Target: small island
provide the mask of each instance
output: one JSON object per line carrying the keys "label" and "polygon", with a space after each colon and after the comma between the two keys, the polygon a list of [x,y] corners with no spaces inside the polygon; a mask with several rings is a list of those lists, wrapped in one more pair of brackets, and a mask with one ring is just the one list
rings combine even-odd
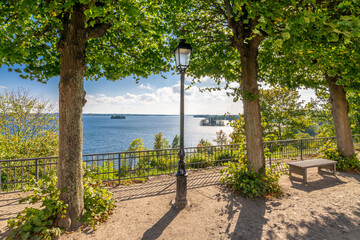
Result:
{"label": "small island", "polygon": [[200,122],[200,125],[203,126],[225,126],[224,121],[222,120],[217,119],[213,117],[209,117],[209,118],[202,119]]}
{"label": "small island", "polygon": [[125,116],[123,115],[113,115],[112,114],[111,119],[125,119]]}

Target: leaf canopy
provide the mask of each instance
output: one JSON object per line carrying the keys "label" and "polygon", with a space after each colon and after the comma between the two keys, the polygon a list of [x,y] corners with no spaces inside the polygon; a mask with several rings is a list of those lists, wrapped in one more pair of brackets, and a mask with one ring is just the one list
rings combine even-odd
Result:
{"label": "leaf canopy", "polygon": [[[163,0],[159,1],[138,0],[140,1],[122,0],[115,1],[111,0],[50,0],[44,1],[21,0],[17,1],[1,1],[0,6],[0,19],[5,23],[0,26],[0,66],[9,65],[9,71],[14,71],[21,73],[21,77],[46,82],[49,78],[60,75],[60,54],[58,50],[61,43],[61,38],[65,30],[62,21],[65,15],[71,17],[73,6],[82,6],[87,19],[85,25],[88,42],[86,54],[87,71],[86,79],[96,80],[102,77],[112,80],[122,79],[131,75],[135,77],[144,77],[166,71],[172,67],[168,60],[172,57],[170,43],[173,39],[166,33],[170,32],[168,22],[172,15],[170,5],[162,4]],[[106,25],[106,34],[101,38],[104,29]]]}

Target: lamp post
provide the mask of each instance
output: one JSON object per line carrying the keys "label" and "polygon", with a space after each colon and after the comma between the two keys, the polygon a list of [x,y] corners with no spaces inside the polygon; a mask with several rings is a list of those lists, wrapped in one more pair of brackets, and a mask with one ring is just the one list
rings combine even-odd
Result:
{"label": "lamp post", "polygon": [[178,170],[176,174],[177,180],[176,190],[175,207],[181,209],[187,205],[187,201],[186,197],[187,193],[187,174],[185,168],[185,163],[184,159],[185,155],[184,146],[184,82],[186,69],[188,68],[190,60],[192,49],[191,45],[185,42],[185,39],[180,39],[179,45],[175,48],[173,52],[175,57],[176,68],[180,71],[181,77],[181,88],[180,111],[180,146],[178,166]]}

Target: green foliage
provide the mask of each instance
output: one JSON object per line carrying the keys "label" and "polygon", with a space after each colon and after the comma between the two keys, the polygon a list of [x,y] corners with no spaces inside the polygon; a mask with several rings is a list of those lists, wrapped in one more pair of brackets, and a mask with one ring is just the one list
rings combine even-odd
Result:
{"label": "green foliage", "polygon": [[337,166],[336,164],[337,169],[342,171],[349,172],[360,172],[360,160],[356,157],[355,153],[353,156],[349,157],[344,156],[340,153],[335,145],[329,142],[327,142],[320,150],[320,152],[322,152],[324,158],[326,158],[332,160],[337,161]]}
{"label": "green foliage", "polygon": [[173,140],[171,146],[171,148],[179,148],[180,146],[180,136],[178,135],[176,135]]}
{"label": "green foliage", "polygon": [[[164,32],[168,30],[169,24],[164,24],[165,19],[170,16],[161,10],[166,7],[161,4],[151,4],[146,1],[138,1],[134,2],[125,0],[118,1],[116,5],[111,0],[106,0],[96,3],[89,1],[71,0],[60,3],[56,1],[48,1],[44,2],[19,0],[0,3],[0,18],[4,23],[0,29],[0,65],[5,64],[11,65],[22,64],[16,71],[22,74],[22,77],[45,82],[52,77],[59,76],[61,67],[60,60],[60,54],[61,44],[68,34],[67,29],[71,18],[79,8],[85,16],[83,28],[88,33],[80,41],[87,41],[86,56],[85,60],[87,69],[85,76],[90,79],[98,79],[102,77],[112,80],[122,79],[130,75],[146,77],[150,75],[169,70],[172,66],[166,61],[173,56],[169,50],[168,39],[164,37]],[[103,34],[93,34],[97,31],[103,31]]]}
{"label": "green foliage", "polygon": [[226,133],[221,130],[218,132],[216,132],[216,139],[213,140],[219,145],[227,145],[228,143],[228,139]]}
{"label": "green foliage", "polygon": [[130,143],[128,149],[126,150],[130,152],[135,151],[142,151],[147,150],[146,146],[145,148],[143,142],[143,138],[137,138],[135,139]]}
{"label": "green foliage", "polygon": [[[94,165],[92,166],[92,170],[95,174],[96,172],[96,178],[100,180],[115,179],[116,179],[116,175],[114,167],[114,163],[113,161],[105,160],[102,165]],[[88,167],[90,166],[86,166],[84,167]],[[124,167],[123,165],[122,167]]]}
{"label": "green foliage", "polygon": [[206,153],[194,153],[186,155],[186,163],[189,163],[190,168],[205,168],[210,166],[212,161],[212,160],[211,156]]}
{"label": "green foliage", "polygon": [[275,88],[265,89],[260,91],[260,107],[262,116],[263,136],[268,137],[272,136],[270,140],[275,140],[294,139],[296,132],[303,131],[312,125],[311,119],[307,115],[308,110],[306,106],[304,106],[304,101],[300,101],[300,95],[298,91],[290,90],[286,88],[274,87]]}
{"label": "green foliage", "polygon": [[94,230],[96,225],[107,220],[108,216],[113,212],[115,206],[114,201],[111,194],[105,187],[102,182],[95,177],[90,170],[85,170],[85,174],[83,179],[84,193],[84,210],[83,215],[81,219],[82,222],[90,225]]}
{"label": "green foliage", "polygon": [[241,144],[245,142],[245,123],[243,115],[240,115],[239,113],[239,118],[234,120],[230,122],[230,126],[233,128],[233,132],[229,134],[229,135],[231,139],[230,143],[233,144]]}
{"label": "green foliage", "polygon": [[[30,195],[20,200],[20,203],[26,202],[32,204],[41,203],[40,209],[36,208],[26,208],[17,215],[16,219],[9,219],[8,222],[10,233],[7,239],[52,239],[61,235],[64,230],[56,227],[58,219],[65,216],[68,205],[59,199],[60,193],[56,186],[57,178],[54,173],[43,176],[39,181],[31,180],[30,186],[24,192],[30,192]],[[105,187],[100,180],[96,179],[94,175],[89,169],[85,167],[85,174],[83,179],[84,193],[84,212],[81,221],[89,225],[93,228],[98,224],[106,220],[115,207],[114,202],[111,198],[111,194]]]}
{"label": "green foliage", "polygon": [[[173,169],[177,162],[170,158],[171,157],[163,156],[157,156],[157,157],[153,159],[157,161],[155,162],[154,160],[152,163],[153,165],[158,167],[159,169],[160,170],[165,171]],[[172,165],[174,166],[171,166]]]}
{"label": "green foliage", "polygon": [[272,196],[277,197],[282,194],[282,190],[278,182],[280,177],[282,173],[275,171],[276,166],[271,166],[273,168],[260,171],[260,173],[257,173],[253,170],[249,168],[247,162],[242,160],[237,161],[239,162],[229,162],[226,169],[221,170],[222,182],[224,183],[236,193],[242,195],[247,198],[260,197],[265,197]]}
{"label": "green foliage", "polygon": [[0,159],[15,159],[37,157],[41,157],[56,156],[58,153],[58,122],[57,115],[53,113],[53,106],[47,101],[35,96],[31,96],[30,93],[22,89],[18,89],[17,91],[4,91],[0,93]]}
{"label": "green foliage", "polygon": [[[21,212],[17,216],[15,219],[9,219],[8,224],[10,231],[10,236],[6,239],[52,239],[53,237],[60,236],[62,232],[61,228],[56,227],[56,222],[58,218],[64,216],[66,212],[67,205],[63,203],[63,201],[59,200],[60,190],[58,190],[56,186],[57,178],[52,175],[45,176],[36,183],[33,179],[31,185],[33,186],[32,191],[29,196],[20,200],[20,203],[26,202],[32,204],[41,202],[41,209],[31,208],[26,208]],[[26,191],[31,191],[29,187]]]}
{"label": "green foliage", "polygon": [[198,145],[198,147],[204,146],[202,147],[212,146],[212,145],[209,141],[202,138],[199,142]]}
{"label": "green foliage", "polygon": [[[238,155],[237,157],[236,151],[232,151],[228,149],[224,150],[222,150],[213,154],[214,165],[216,166],[220,165],[224,165],[227,161],[231,161],[233,159],[238,159]],[[222,160],[228,160],[226,161],[220,161]]]}
{"label": "green foliage", "polygon": [[360,134],[360,92],[348,92],[349,110],[349,116],[351,124],[351,129],[353,134]]}
{"label": "green foliage", "polygon": [[163,136],[162,132],[159,132],[159,133],[155,135],[154,144],[154,149],[169,149],[170,147],[168,140],[165,138]]}
{"label": "green foliage", "polygon": [[305,132],[300,132],[294,135],[295,137],[295,139],[302,139],[313,138],[310,136],[311,135]]}

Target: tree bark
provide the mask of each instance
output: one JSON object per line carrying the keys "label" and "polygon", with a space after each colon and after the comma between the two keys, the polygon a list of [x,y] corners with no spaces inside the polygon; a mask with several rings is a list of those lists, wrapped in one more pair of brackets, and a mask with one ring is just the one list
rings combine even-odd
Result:
{"label": "tree bark", "polygon": [[58,225],[68,230],[72,230],[78,228],[81,224],[78,220],[81,216],[84,208],[83,195],[83,187],[82,178],[83,174],[82,165],[82,146],[83,140],[82,113],[82,109],[85,103],[85,94],[83,86],[83,80],[86,69],[86,64],[85,60],[87,44],[85,26],[86,17],[80,4],[75,4],[72,14],[65,15],[62,20],[63,24],[63,28],[58,48],[61,54],[61,69],[59,87],[59,158],[57,171],[58,179],[58,187],[61,191],[60,197],[68,206],[65,218],[59,218]]}
{"label": "tree bark", "polygon": [[336,139],[337,141],[337,146],[340,153],[345,156],[350,157],[355,154],[350,125],[348,114],[349,108],[348,102],[346,96],[346,92],[342,85],[336,85],[337,77],[328,76],[325,72],[325,77],[328,84],[330,95],[330,102],[332,106],[332,115],[334,123]]}
{"label": "tree bark", "polygon": [[265,161],[263,145],[262,132],[260,108],[259,97],[259,92],[257,80],[257,73],[258,67],[257,63],[258,47],[258,43],[251,40],[249,43],[243,43],[241,47],[240,46],[242,72],[241,81],[241,85],[243,96],[244,115],[245,125],[246,146],[247,158],[249,162],[249,166],[259,173],[261,168],[265,167]]}

